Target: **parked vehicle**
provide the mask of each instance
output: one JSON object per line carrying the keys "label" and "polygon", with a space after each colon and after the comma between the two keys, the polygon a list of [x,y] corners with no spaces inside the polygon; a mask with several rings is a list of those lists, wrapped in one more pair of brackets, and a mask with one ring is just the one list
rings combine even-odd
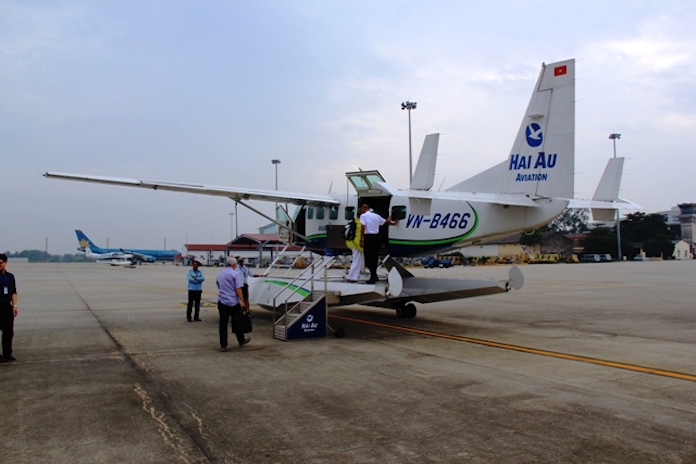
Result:
{"label": "parked vehicle", "polygon": [[448,268],[452,266],[452,259],[438,259],[434,257],[429,257],[424,259],[420,262],[424,268],[433,268],[437,267],[442,268]]}
{"label": "parked vehicle", "polygon": [[609,254],[585,254],[581,259],[582,262],[607,262],[612,261],[611,255]]}

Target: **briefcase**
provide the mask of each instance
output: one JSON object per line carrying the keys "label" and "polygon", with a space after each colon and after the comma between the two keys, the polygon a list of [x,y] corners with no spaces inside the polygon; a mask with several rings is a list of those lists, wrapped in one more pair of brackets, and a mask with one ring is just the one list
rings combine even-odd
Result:
{"label": "briefcase", "polygon": [[253,326],[252,328],[252,323],[251,314],[245,311],[242,315],[242,332],[244,333],[248,333],[252,332]]}

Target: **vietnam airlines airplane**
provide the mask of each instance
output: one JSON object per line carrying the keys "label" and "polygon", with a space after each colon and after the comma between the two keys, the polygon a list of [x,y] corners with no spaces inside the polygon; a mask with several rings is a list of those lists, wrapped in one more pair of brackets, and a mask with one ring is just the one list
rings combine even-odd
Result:
{"label": "vietnam airlines airplane", "polygon": [[[291,241],[300,243],[321,254],[340,253],[345,244],[342,234],[345,223],[354,218],[361,204],[367,204],[381,216],[399,220],[399,224],[381,229],[381,255],[393,257],[433,254],[533,229],[547,224],[569,207],[591,208],[594,216],[607,220],[620,209],[640,209],[636,205],[618,197],[624,158],[610,160],[593,200],[574,200],[575,118],[575,59],[543,64],[512,147],[502,162],[444,191],[432,191],[439,134],[427,135],[409,189],[397,189],[386,181],[378,171],[347,172],[346,176],[356,192],[352,194],[316,194],[215,186],[165,181],[119,178],[46,172],[44,177],[113,185],[226,197],[260,214],[258,210],[247,204],[248,200],[295,204],[300,206],[294,216],[278,211],[276,224],[286,229]],[[390,268],[388,288],[381,282],[373,285],[336,284],[337,304],[362,304],[395,308],[398,315],[415,316],[411,302],[427,303],[495,293],[521,287],[523,281],[520,270],[510,273],[509,279],[496,282],[492,287],[485,283],[464,279],[418,279],[393,260],[384,260],[385,267]],[[289,285],[279,280],[266,279],[257,287],[265,289],[262,293],[252,292],[259,304],[269,306],[274,302],[278,286]]]}
{"label": "vietnam airlines airplane", "polygon": [[153,263],[158,260],[167,261],[171,261],[181,253],[177,250],[130,249],[116,248],[101,248],[97,246],[80,230],[75,230],[79,246],[77,250],[84,251],[88,248],[94,254],[99,255],[103,255],[104,258],[109,257],[117,257],[121,258],[125,255],[131,255],[131,257],[138,261]]}

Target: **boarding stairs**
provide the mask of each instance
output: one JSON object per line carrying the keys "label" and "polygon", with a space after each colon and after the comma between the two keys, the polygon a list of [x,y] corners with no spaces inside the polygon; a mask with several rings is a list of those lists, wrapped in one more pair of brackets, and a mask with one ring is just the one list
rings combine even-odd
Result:
{"label": "boarding stairs", "polygon": [[284,288],[276,294],[273,300],[273,318],[274,322],[273,337],[279,340],[286,341],[294,339],[302,339],[326,337],[328,319],[327,314],[328,304],[326,283],[328,271],[335,262],[335,258],[323,256],[315,260],[296,277],[288,281]]}

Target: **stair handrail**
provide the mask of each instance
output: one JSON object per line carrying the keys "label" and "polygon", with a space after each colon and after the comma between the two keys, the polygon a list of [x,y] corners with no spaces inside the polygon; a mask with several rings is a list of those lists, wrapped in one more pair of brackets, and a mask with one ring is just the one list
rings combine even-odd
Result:
{"label": "stair handrail", "polygon": [[285,255],[285,253],[291,244],[292,243],[288,242],[281,251],[277,253],[275,258],[273,260],[269,265],[264,275],[268,275],[274,267],[279,259]]}
{"label": "stair handrail", "polygon": [[[311,281],[310,288],[310,292],[314,292],[314,277],[319,273],[326,270],[329,265],[335,261],[334,257],[327,259],[323,256],[318,260],[320,265],[315,272],[315,262],[313,261],[310,267],[304,270],[292,280],[285,285],[273,298],[273,318],[275,322],[276,306],[276,299],[285,291],[289,289],[290,293],[282,304],[285,306],[285,324],[287,330],[288,300],[299,291],[304,283]],[[310,273],[308,277],[302,281],[299,285],[296,285],[294,290],[290,290],[288,287],[301,279],[307,271],[307,269],[310,269]],[[324,291],[326,292],[327,285],[325,277],[324,282]]]}

